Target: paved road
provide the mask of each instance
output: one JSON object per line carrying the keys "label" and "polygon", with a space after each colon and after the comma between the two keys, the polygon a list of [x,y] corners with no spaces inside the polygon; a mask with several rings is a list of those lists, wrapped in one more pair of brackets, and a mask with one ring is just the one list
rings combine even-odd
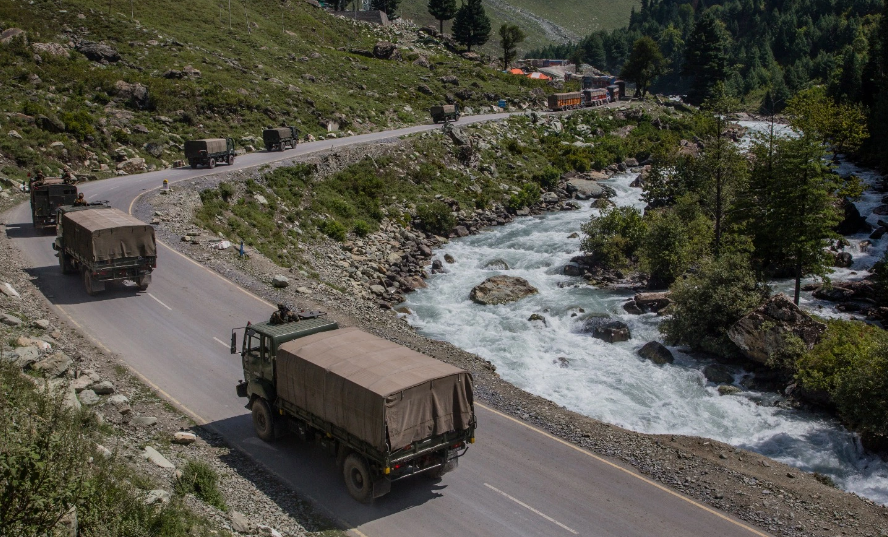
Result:
{"label": "paved road", "polygon": [[[419,477],[395,483],[391,494],[368,506],[357,503],[348,496],[333,460],[314,445],[287,439],[270,445],[256,439],[243,400],[236,397],[233,387],[242,375],[238,356],[228,354],[230,328],[267,318],[272,306],[166,246],[160,245],[158,268],[147,292],[116,290],[89,297],[77,276],[63,276],[51,247],[52,237],[35,233],[25,204],[9,212],[7,232],[23,253],[39,286],[55,308],[100,344],[117,353],[145,380],[199,421],[221,434],[231,445],[249,454],[359,536],[572,536],[747,536],[765,534],[649,481],[614,462],[607,461],[484,406],[478,406],[478,441],[461,461],[459,469],[438,483]],[[81,185],[89,200],[107,200],[126,211],[137,196],[167,179],[172,183],[207,174],[209,170],[177,169],[124,177]],[[285,153],[255,153],[239,157],[233,168],[241,169],[332,147],[379,140],[436,128],[432,125],[306,144]],[[493,115],[464,118],[462,124],[505,117]]]}

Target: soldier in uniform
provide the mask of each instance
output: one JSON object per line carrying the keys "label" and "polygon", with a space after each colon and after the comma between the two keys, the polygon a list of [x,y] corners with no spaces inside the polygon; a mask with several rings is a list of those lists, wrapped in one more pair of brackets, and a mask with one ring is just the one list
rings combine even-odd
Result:
{"label": "soldier in uniform", "polygon": [[74,202],[74,206],[84,206],[88,205],[88,203],[85,199],[83,192],[79,193],[75,201]]}
{"label": "soldier in uniform", "polygon": [[78,182],[76,177],[70,170],[66,170],[62,176],[63,181],[65,184],[69,184],[72,185],[77,183]]}
{"label": "soldier in uniform", "polygon": [[277,304],[278,309],[271,315],[270,324],[276,325],[299,321],[299,317],[297,313],[291,311],[289,307],[284,304]]}
{"label": "soldier in uniform", "polygon": [[45,176],[42,170],[38,170],[35,174],[34,178],[31,181],[32,186],[39,186],[43,184],[45,177]]}

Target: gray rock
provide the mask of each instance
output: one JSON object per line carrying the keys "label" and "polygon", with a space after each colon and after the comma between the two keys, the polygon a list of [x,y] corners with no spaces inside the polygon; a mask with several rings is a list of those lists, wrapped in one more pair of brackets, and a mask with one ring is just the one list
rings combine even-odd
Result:
{"label": "gray rock", "polygon": [[100,402],[100,397],[92,390],[87,389],[82,391],[77,395],[81,404],[87,406],[92,406]]}
{"label": "gray rock", "polygon": [[581,200],[586,200],[592,198],[602,198],[605,194],[605,189],[600,185],[594,181],[580,178],[578,177],[572,177],[567,183],[569,192],[572,192],[575,198]]}
{"label": "gray rock", "polygon": [[771,298],[760,307],[746,315],[729,328],[728,335],[732,342],[738,346],[745,357],[757,363],[766,364],[771,356],[779,354],[785,347],[790,336],[800,339],[809,351],[818,342],[826,329],[826,325],[816,321],[797,306],[785,295],[781,293]]}
{"label": "gray rock", "polygon": [[652,292],[650,293],[639,293],[635,295],[634,300],[637,306],[646,312],[657,312],[665,308],[671,304],[670,294],[667,292]]}
{"label": "gray rock", "polygon": [[14,316],[10,314],[0,314],[0,322],[6,325],[11,326],[19,326],[23,324],[23,320],[18,317]]}
{"label": "gray rock", "polygon": [[88,387],[98,395],[109,395],[114,393],[115,389],[113,385],[110,381],[103,381],[92,384]]}
{"label": "gray rock", "polygon": [[132,419],[132,424],[142,427],[148,427],[156,424],[158,420],[156,417],[142,416],[138,416]]}
{"label": "gray rock", "polygon": [[175,467],[173,464],[154,448],[147,445],[144,449],[144,453],[143,455],[146,460],[153,463],[159,467],[167,469],[174,469]]}
{"label": "gray rock", "polygon": [[0,292],[8,297],[13,298],[21,298],[20,295],[10,283],[5,282],[0,285]]}
{"label": "gray rock", "polygon": [[45,329],[43,330],[48,329],[50,325],[49,321],[44,319],[40,319],[33,322],[33,325],[38,328]]}
{"label": "gray rock", "polygon": [[245,515],[232,509],[230,516],[231,527],[236,532],[246,534],[252,533],[253,528],[253,524],[247,519]]}
{"label": "gray rock", "polygon": [[621,321],[607,317],[599,317],[595,316],[588,319],[584,322],[582,331],[589,334],[598,339],[611,343],[627,341],[631,338],[631,334],[627,325]]}
{"label": "gray rock", "polygon": [[380,285],[376,284],[377,285],[371,285],[370,288],[371,292],[372,292],[377,295],[381,295],[385,294],[386,290],[386,288]]}
{"label": "gray rock", "polygon": [[173,443],[183,445],[188,445],[194,443],[197,439],[196,434],[184,431],[179,431],[174,433],[172,441]]}
{"label": "gray rock", "polygon": [[20,368],[24,369],[29,367],[37,361],[39,357],[39,351],[37,347],[33,346],[27,346],[23,347],[19,347],[8,353],[4,351],[4,360],[15,364]]}
{"label": "gray rock", "polygon": [[390,42],[381,41],[376,43],[373,50],[373,56],[379,59],[392,60],[401,60],[401,55],[396,45]]}
{"label": "gray rock", "polygon": [[149,505],[161,504],[165,504],[169,502],[171,497],[170,493],[162,489],[155,489],[148,492],[145,499],[145,503]]}
{"label": "gray rock", "polygon": [[285,288],[289,286],[289,279],[282,275],[274,275],[272,282],[273,287],[278,288]]}
{"label": "gray rock", "polygon": [[110,46],[100,43],[84,41],[75,49],[90,60],[96,62],[107,62],[112,63],[120,60],[120,56],[118,52]]}
{"label": "gray rock", "polygon": [[722,384],[717,388],[720,395],[724,396],[727,395],[733,395],[742,392],[742,391],[739,387],[727,384]]}
{"label": "gray rock", "polygon": [[470,138],[465,134],[461,128],[453,126],[453,123],[446,123],[443,128],[453,142],[457,146],[469,146],[471,142]]}
{"label": "gray rock", "polygon": [[485,263],[483,268],[487,269],[496,270],[502,270],[506,271],[511,269],[508,264],[504,259],[498,258],[489,261]]}
{"label": "gray rock", "polygon": [[112,457],[112,452],[107,448],[102,445],[98,444],[96,444],[96,450],[98,454],[107,459]]}
{"label": "gray rock", "polygon": [[583,267],[577,263],[573,262],[569,262],[564,266],[563,270],[563,274],[569,276],[582,276],[584,272]]}
{"label": "gray rock", "polygon": [[734,374],[726,367],[719,364],[711,364],[704,367],[703,372],[704,375],[707,380],[716,384],[731,384],[734,380]]}
{"label": "gray rock", "polygon": [[115,93],[118,98],[140,109],[146,108],[150,103],[149,91],[147,87],[140,83],[130,83],[120,80],[115,83]]}
{"label": "gray rock", "polygon": [[268,205],[268,201],[267,200],[263,195],[259,194],[257,194],[253,195],[253,197],[258,204],[263,205]]}
{"label": "gray rock", "polygon": [[470,299],[478,304],[487,305],[492,305],[503,304],[513,302],[534,294],[538,293],[537,289],[531,285],[524,278],[509,276],[493,276],[472,289],[470,293]]}
{"label": "gray rock", "polygon": [[623,304],[623,309],[628,313],[634,315],[640,315],[646,313],[636,304],[635,300],[631,300]]}
{"label": "gray rock", "polygon": [[121,394],[116,394],[108,398],[108,403],[109,403],[115,406],[120,406],[129,405],[129,399],[125,396]]}
{"label": "gray rock", "polygon": [[24,30],[17,28],[9,28],[0,33],[0,43],[5,44],[9,44],[13,40],[17,38],[21,38],[27,44],[27,34]]}
{"label": "gray rock", "polygon": [[452,255],[448,254],[445,254],[444,257],[444,261],[449,264],[451,264],[455,263],[455,260]]}
{"label": "gray rock", "polygon": [[670,364],[674,362],[674,357],[671,351],[663,345],[655,341],[651,341],[643,346],[638,352],[640,356],[653,362],[658,365]]}
{"label": "gray rock", "polygon": [[57,352],[33,364],[32,369],[43,372],[47,377],[52,378],[60,376],[64,374],[69,369],[73,362],[68,356],[61,352]]}
{"label": "gray rock", "polygon": [[454,230],[456,235],[460,237],[465,237],[469,235],[470,234],[468,230],[465,226],[456,226],[455,230]]}
{"label": "gray rock", "polygon": [[296,291],[301,294],[306,294],[306,295],[311,293],[310,289],[307,288],[303,286],[299,286],[301,287],[296,288]]}
{"label": "gray rock", "polygon": [[541,315],[536,313],[531,315],[528,319],[529,322],[542,322],[543,326],[547,326],[547,322],[545,318]]}

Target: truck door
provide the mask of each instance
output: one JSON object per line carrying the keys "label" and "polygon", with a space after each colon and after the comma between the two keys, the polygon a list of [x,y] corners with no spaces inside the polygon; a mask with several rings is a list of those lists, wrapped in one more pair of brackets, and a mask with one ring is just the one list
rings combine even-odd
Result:
{"label": "truck door", "polygon": [[273,368],[271,360],[272,356],[271,349],[271,342],[269,338],[253,330],[248,328],[245,333],[243,348],[243,365],[245,373],[254,379],[258,379],[273,380]]}

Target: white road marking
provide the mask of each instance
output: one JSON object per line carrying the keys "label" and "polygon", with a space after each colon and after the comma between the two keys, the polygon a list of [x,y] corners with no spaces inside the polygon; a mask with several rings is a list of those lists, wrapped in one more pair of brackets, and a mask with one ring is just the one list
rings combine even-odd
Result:
{"label": "white road marking", "polygon": [[545,519],[553,523],[577,536],[578,532],[569,527],[546,515],[538,510],[506,493],[487,483],[484,483],[485,486],[507,498]]}
{"label": "white road marking", "polygon": [[215,337],[212,338],[217,342],[221,344],[225,347],[227,348],[231,347],[226,343],[219,339]]}
{"label": "white road marking", "polygon": [[166,308],[171,311],[172,311],[172,308],[168,306],[161,301],[153,295],[150,293],[146,293],[147,295]]}

